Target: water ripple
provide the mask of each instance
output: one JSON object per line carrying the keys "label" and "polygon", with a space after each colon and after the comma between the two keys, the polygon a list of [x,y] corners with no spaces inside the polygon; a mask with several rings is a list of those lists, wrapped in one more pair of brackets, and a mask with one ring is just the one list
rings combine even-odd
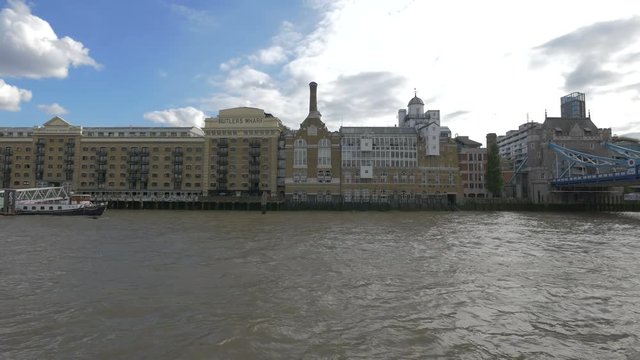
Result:
{"label": "water ripple", "polygon": [[577,214],[539,213],[284,212],[280,213],[223,212],[115,211],[98,220],[44,217],[1,218],[3,231],[0,246],[0,358],[16,359],[123,358],[158,359],[298,358],[311,359],[583,359],[640,359],[640,262],[640,216],[634,213]]}

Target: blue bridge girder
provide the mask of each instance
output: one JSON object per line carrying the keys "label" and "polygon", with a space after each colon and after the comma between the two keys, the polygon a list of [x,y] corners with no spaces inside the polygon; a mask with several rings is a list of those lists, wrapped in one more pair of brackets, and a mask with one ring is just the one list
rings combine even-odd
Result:
{"label": "blue bridge girder", "polygon": [[635,167],[629,168],[625,171],[577,176],[573,176],[553,179],[550,183],[555,187],[572,186],[618,186],[635,185],[640,183],[640,175],[639,166],[636,165]]}
{"label": "blue bridge girder", "polygon": [[[549,182],[553,187],[573,186],[621,186],[640,183],[639,165],[635,158],[618,158],[595,155],[575,150],[550,142],[548,147],[553,150],[559,155],[569,160],[570,164],[568,168],[557,177]],[[590,174],[571,176],[569,170],[576,164],[581,164],[582,166],[594,168],[599,172],[597,174]],[[618,146],[615,151],[608,147],[607,148],[617,153],[623,150],[617,149],[632,150]],[[606,170],[606,172],[600,172],[602,170]],[[633,153],[629,152],[629,156]]]}
{"label": "blue bridge girder", "polygon": [[509,184],[511,184],[515,183],[516,177],[520,172],[521,174],[522,169],[524,169],[527,164],[528,160],[528,156],[526,156],[522,159],[521,159],[520,163],[515,169],[511,178],[510,180],[509,178]]}
{"label": "blue bridge girder", "polygon": [[633,159],[637,163],[640,158],[640,150],[631,149],[609,142],[604,142],[603,147],[627,159]]}
{"label": "blue bridge girder", "polygon": [[619,159],[591,154],[575,150],[550,142],[549,143],[549,148],[553,150],[558,154],[572,162],[578,163],[588,167],[596,168],[617,166],[626,168],[629,162],[625,159]]}

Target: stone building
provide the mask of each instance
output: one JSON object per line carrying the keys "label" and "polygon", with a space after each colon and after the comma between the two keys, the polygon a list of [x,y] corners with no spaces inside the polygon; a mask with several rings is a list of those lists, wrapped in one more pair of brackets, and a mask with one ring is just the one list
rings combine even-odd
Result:
{"label": "stone building", "polygon": [[433,205],[451,205],[460,200],[462,195],[458,162],[457,147],[448,130],[442,131],[438,109],[424,112],[424,102],[415,95],[408,103],[408,109],[401,109],[398,113],[399,127],[342,127],[340,131],[342,138],[342,194],[345,202],[378,202],[407,203]]}
{"label": "stone building", "polygon": [[72,125],[57,116],[38,128],[0,128],[0,176],[2,187],[25,188],[48,186],[65,186],[74,191],[90,193],[99,198],[167,198],[224,195],[259,195],[263,192],[275,195],[284,188],[278,186],[278,159],[279,139],[283,128],[280,120],[260,109],[249,108],[222,109],[218,117],[205,119],[205,130],[195,127],[82,127]]}
{"label": "stone building", "polygon": [[[548,117],[545,113],[545,120],[540,126],[535,123],[522,130],[526,143],[526,162],[515,176],[513,195],[518,198],[524,198],[536,203],[569,203],[586,201],[584,197],[595,191],[602,192],[602,189],[588,189],[568,191],[554,188],[550,183],[553,179],[568,175],[582,175],[595,174],[598,169],[582,166],[564,158],[551,149],[550,144],[554,144],[574,150],[598,156],[611,157],[609,151],[603,147],[603,142],[611,140],[611,128],[598,128],[593,122],[589,115],[585,113],[585,98],[583,93],[573,93],[561,98],[562,113],[567,116],[555,117]],[[607,193],[613,196],[618,196],[619,189],[607,189]]]}
{"label": "stone building", "polygon": [[204,177],[208,185],[207,194],[211,196],[243,195],[256,196],[265,192],[270,195],[276,196],[279,192],[278,179],[278,168],[279,164],[278,153],[283,125],[279,119],[261,109],[245,107],[220,110],[218,117],[205,119],[204,133],[207,141],[205,147],[206,160]]}
{"label": "stone building", "polygon": [[327,129],[317,108],[317,84],[312,82],[310,86],[309,114],[297,130],[287,130],[278,118],[258,108],[243,107],[220,110],[217,117],[207,118],[203,129],[195,127],[87,127],[75,126],[56,116],[40,127],[0,128],[0,179],[2,187],[27,188],[43,186],[66,186],[75,191],[92,194],[99,199],[148,199],[236,196],[278,195],[293,203],[390,202],[453,204],[463,196],[456,144],[447,128],[440,126],[439,110],[424,111],[424,102],[416,96],[409,101],[408,110],[399,111],[400,127],[342,127],[339,132]]}
{"label": "stone building", "polygon": [[4,168],[0,177],[4,178],[3,187],[28,188],[47,186],[66,186],[73,190],[103,196],[167,196],[200,195],[204,187],[202,179],[204,137],[202,130],[194,127],[169,127],[165,128],[145,127],[85,127],[73,126],[60,117],[55,117],[42,126],[30,128],[8,128],[0,130],[0,145],[9,166]]}
{"label": "stone building", "polygon": [[482,148],[480,143],[469,139],[468,136],[459,136],[454,139],[458,146],[459,163],[460,169],[461,182],[463,190],[463,196],[465,199],[470,198],[485,198],[489,196],[485,185],[485,178],[487,159],[487,148]]}
{"label": "stone building", "polygon": [[406,201],[413,201],[418,192],[418,141],[416,132],[413,128],[390,127],[341,127],[340,132],[342,136],[341,154],[342,162],[342,194],[345,202],[386,202],[391,198]]}
{"label": "stone building", "polygon": [[309,114],[301,124],[298,130],[289,131],[284,135],[286,167],[285,178],[285,197],[288,202],[297,203],[337,203],[341,201],[340,192],[340,180],[341,176],[340,159],[340,134],[329,130],[321,119],[321,115],[317,108],[317,85],[314,81],[309,84],[310,89]]}

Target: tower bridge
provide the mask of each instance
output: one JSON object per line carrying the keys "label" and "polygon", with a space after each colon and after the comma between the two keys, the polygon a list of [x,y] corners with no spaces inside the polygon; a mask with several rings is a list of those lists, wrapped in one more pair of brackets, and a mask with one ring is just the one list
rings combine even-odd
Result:
{"label": "tower bridge", "polygon": [[[604,147],[617,155],[610,157],[600,156],[568,148],[549,141],[549,147],[557,154],[556,167],[556,177],[551,180],[551,185],[557,189],[580,186],[586,188],[593,188],[640,185],[640,151],[628,148],[608,142],[602,143]],[[568,161],[568,166],[560,168],[559,159]],[[587,173],[586,168],[593,168],[596,172]],[[576,168],[578,173],[575,173]]]}

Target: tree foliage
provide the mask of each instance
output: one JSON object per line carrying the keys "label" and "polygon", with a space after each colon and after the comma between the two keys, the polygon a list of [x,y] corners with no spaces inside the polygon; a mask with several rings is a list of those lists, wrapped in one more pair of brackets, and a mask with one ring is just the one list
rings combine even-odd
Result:
{"label": "tree foliage", "polygon": [[503,182],[501,170],[500,160],[497,143],[489,144],[485,178],[485,182],[487,190],[491,193],[494,198],[501,195],[503,186]]}

